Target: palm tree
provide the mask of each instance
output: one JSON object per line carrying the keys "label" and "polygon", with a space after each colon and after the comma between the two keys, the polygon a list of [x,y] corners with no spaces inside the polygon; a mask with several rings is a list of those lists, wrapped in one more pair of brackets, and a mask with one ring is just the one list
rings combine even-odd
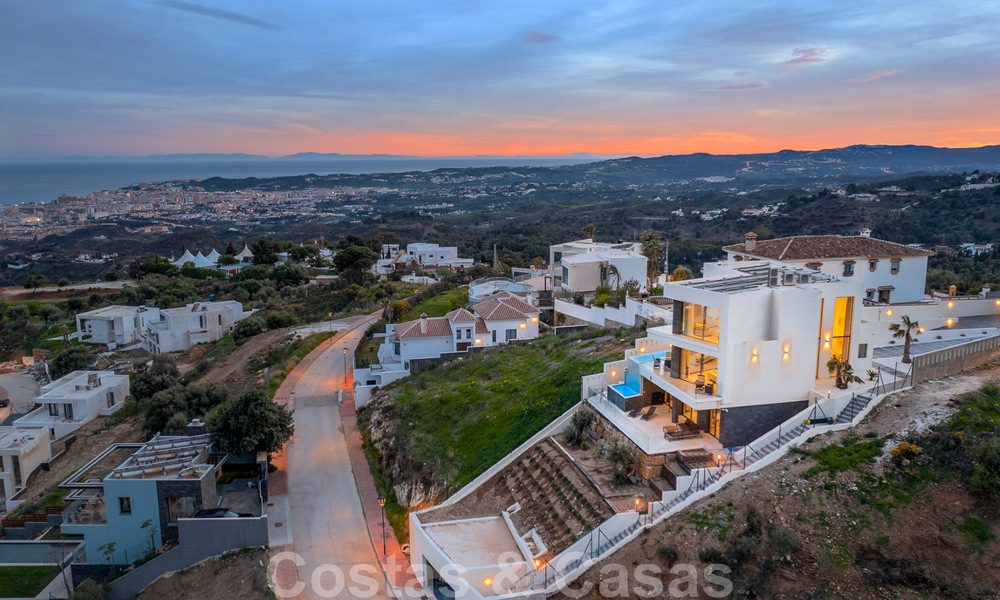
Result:
{"label": "palm tree", "polygon": [[850,383],[863,383],[863,380],[854,373],[852,367],[849,362],[838,357],[832,357],[827,363],[828,370],[835,373],[835,386],[839,389],[846,389]]}
{"label": "palm tree", "polygon": [[911,363],[910,351],[912,340],[911,330],[919,329],[919,323],[910,319],[907,315],[903,315],[900,320],[900,323],[893,323],[889,326],[889,330],[893,333],[893,338],[897,339],[904,338],[904,344],[903,355],[901,361],[903,363]]}
{"label": "palm tree", "polygon": [[621,277],[620,273],[618,269],[615,265],[608,265],[608,276],[609,284],[612,279],[615,283],[611,285],[612,289],[618,289],[620,285],[621,281]]}
{"label": "palm tree", "polygon": [[641,253],[648,259],[647,270],[647,275],[648,279],[652,279],[653,273],[659,273],[660,262],[664,251],[664,246],[659,234],[651,230],[647,230],[640,233]]}
{"label": "palm tree", "polygon": [[589,239],[593,239],[595,232],[595,226],[592,224],[587,224],[582,228],[582,232],[584,236],[584,238]]}

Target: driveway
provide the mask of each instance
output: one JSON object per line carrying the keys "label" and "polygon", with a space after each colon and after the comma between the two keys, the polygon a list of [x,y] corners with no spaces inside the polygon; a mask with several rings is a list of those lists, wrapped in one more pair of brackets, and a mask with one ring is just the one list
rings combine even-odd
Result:
{"label": "driveway", "polygon": [[[339,391],[345,386],[343,349],[348,348],[347,365],[353,365],[353,354],[364,332],[363,325],[354,330],[346,330],[334,344],[324,351],[304,370],[292,389],[289,404],[294,409],[295,435],[275,464],[287,472],[287,493],[276,504],[285,503],[290,521],[291,550],[301,557],[303,562],[297,566],[297,577],[306,587],[296,598],[354,598],[360,595],[376,598],[388,598],[383,574],[369,534],[349,458],[338,405]],[[317,567],[331,564],[345,574],[359,567],[372,583],[377,582],[377,592],[373,595],[351,593],[349,577],[337,594],[338,578],[328,570],[319,570],[319,591],[315,586]],[[291,589],[291,583],[287,578],[291,565],[287,560],[279,569],[277,579],[283,589]],[[370,584],[359,584],[357,589],[365,589]],[[346,385],[352,384],[349,373]]]}

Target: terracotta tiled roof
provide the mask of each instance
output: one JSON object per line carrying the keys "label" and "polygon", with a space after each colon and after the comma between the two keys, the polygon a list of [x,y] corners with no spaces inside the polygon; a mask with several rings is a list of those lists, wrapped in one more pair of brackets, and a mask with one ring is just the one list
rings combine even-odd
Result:
{"label": "terracotta tiled roof", "polygon": [[464,308],[459,308],[445,314],[449,321],[454,322],[472,322],[477,318],[472,313]]}
{"label": "terracotta tiled roof", "polygon": [[850,258],[857,257],[876,258],[914,256],[930,256],[932,252],[874,238],[858,236],[818,235],[816,236],[796,236],[757,241],[752,251],[746,251],[743,243],[724,246],[722,250],[758,257],[776,260],[797,260]]}
{"label": "terracotta tiled roof", "polygon": [[476,304],[473,308],[474,312],[485,320],[513,320],[524,319],[539,313],[537,309],[516,296],[507,292],[503,292],[490,296]]}
{"label": "terracotta tiled roof", "polygon": [[[440,337],[453,335],[450,323],[446,317],[433,317],[400,323],[395,326],[392,338],[393,340],[423,337]],[[425,327],[423,331],[421,329],[421,320],[425,321]]]}
{"label": "terracotta tiled roof", "polygon": [[477,317],[475,323],[475,330],[476,334],[487,334],[490,332],[486,325],[484,319]]}

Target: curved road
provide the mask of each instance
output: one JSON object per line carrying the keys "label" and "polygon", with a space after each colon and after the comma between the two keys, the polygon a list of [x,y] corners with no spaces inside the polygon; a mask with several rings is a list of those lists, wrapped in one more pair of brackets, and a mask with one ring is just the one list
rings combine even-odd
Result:
{"label": "curved road", "polygon": [[[283,535],[291,535],[290,549],[302,558],[302,563],[297,566],[297,580],[305,585],[300,593],[286,597],[307,599],[322,598],[389,598],[384,577],[366,523],[349,457],[338,405],[339,391],[351,384],[350,371],[345,382],[345,361],[344,348],[348,348],[347,365],[353,365],[354,352],[371,317],[363,317],[354,321],[354,329],[346,329],[303,372],[292,388],[289,405],[294,410],[295,434],[275,463],[287,473],[287,495],[276,498],[272,523],[291,518]],[[277,582],[285,589],[292,589],[292,563],[286,560],[278,567]],[[349,577],[341,578],[325,565],[331,565],[347,576],[353,567],[367,577],[367,581],[352,582]]]}

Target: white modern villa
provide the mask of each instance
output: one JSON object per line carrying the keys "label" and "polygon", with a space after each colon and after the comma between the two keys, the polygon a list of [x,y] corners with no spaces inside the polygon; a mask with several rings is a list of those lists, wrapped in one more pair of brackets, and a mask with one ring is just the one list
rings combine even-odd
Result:
{"label": "white modern villa", "polygon": [[367,402],[373,390],[423,368],[423,363],[451,353],[465,352],[469,349],[501,345],[514,341],[538,338],[540,311],[522,298],[508,292],[501,292],[476,303],[470,311],[464,308],[456,309],[441,317],[427,317],[425,313],[419,319],[395,324],[387,324],[385,339],[378,352],[379,363],[367,368],[355,369],[355,399],[359,406]]}
{"label": "white modern villa", "polygon": [[72,433],[98,416],[107,416],[119,411],[130,391],[128,375],[118,375],[111,371],[75,371],[42,387],[40,395],[35,399],[36,403],[43,405],[14,421],[14,426],[20,429],[46,429],[51,440],[58,440]]}
{"label": "white modern villa", "polygon": [[0,513],[13,509],[16,506],[9,505],[7,500],[26,487],[28,480],[33,472],[51,459],[51,451],[49,430],[45,428],[0,427]]}
{"label": "white modern villa", "polygon": [[591,239],[583,239],[550,246],[549,273],[554,283],[554,288],[566,295],[582,294],[591,297],[598,287],[605,285],[615,289],[627,281],[633,280],[645,288],[648,259],[640,253],[640,244],[636,242],[608,243],[598,243]]}
{"label": "white modern villa", "polygon": [[130,345],[141,341],[150,322],[160,321],[160,312],[158,308],[142,306],[128,306],[112,305],[82,313],[76,314],[76,327],[81,341],[91,343],[104,344],[118,347]]}
{"label": "white modern villa", "polygon": [[443,247],[435,243],[424,243],[418,242],[407,244],[405,255],[401,256],[397,262],[415,263],[419,266],[432,268],[441,267],[447,267],[457,270],[473,267],[474,261],[470,258],[459,258],[457,247]]}
{"label": "white modern villa", "polygon": [[145,330],[144,343],[147,350],[152,353],[158,354],[185,350],[197,344],[216,341],[231,333],[237,322],[248,316],[240,302],[232,300],[209,302],[196,302],[182,307],[159,310],[159,320],[148,322]]}
{"label": "white modern villa", "polygon": [[[583,377],[580,402],[440,505],[410,514],[411,563],[423,587],[467,599],[547,597],[654,525],[742,476],[769,464],[793,447],[819,434],[851,428],[889,394],[925,380],[941,377],[1000,357],[1000,298],[987,291],[976,296],[924,296],[923,290],[928,252],[875,239],[862,236],[802,236],[759,242],[750,234],[743,245],[726,247],[729,259],[704,265],[702,278],[667,283],[656,305],[670,309],[665,325],[649,327],[622,359],[606,363],[601,372]],[[529,508],[537,517],[517,518],[538,499],[535,493],[552,461],[571,461],[562,472],[586,471],[596,449],[607,449],[622,443],[634,454],[633,477],[620,493],[595,470],[586,475],[590,485],[560,481],[542,505]],[[560,434],[577,411],[593,412],[589,451],[565,446]],[[909,364],[901,363],[902,342],[892,338],[889,327],[905,316],[919,322]],[[587,522],[582,528],[547,527],[551,508],[573,506],[560,519],[579,512]],[[858,380],[839,386],[827,365],[833,359],[849,362]],[[595,525],[599,503],[575,501],[595,489],[615,512]],[[578,493],[554,493],[575,485]],[[503,495],[503,502],[490,502],[491,495]]]}

